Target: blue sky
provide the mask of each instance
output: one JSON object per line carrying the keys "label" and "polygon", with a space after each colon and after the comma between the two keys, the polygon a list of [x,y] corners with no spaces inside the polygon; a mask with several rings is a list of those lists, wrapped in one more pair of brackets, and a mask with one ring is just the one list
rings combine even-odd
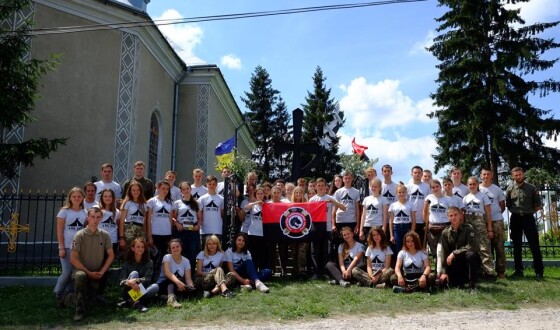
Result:
{"label": "blue sky", "polygon": [[[436,90],[437,60],[424,50],[436,34],[437,23],[435,19],[445,13],[445,8],[438,7],[435,0],[422,2],[385,5],[361,8],[192,24],[160,26],[161,31],[181,48],[180,54],[187,64],[215,64],[219,66],[240,108],[245,111],[244,103],[240,99],[249,88],[249,80],[256,66],[261,65],[269,72],[273,87],[279,90],[289,109],[293,110],[303,103],[308,90],[312,90],[312,77],[317,66],[321,67],[327,79],[326,83],[345,114],[346,124],[339,132],[341,139],[340,152],[351,153],[351,139],[370,148],[366,152],[370,158],[379,158],[377,168],[386,163],[394,167],[394,179],[408,182],[411,166],[418,165],[432,170],[436,144],[433,135],[437,128],[437,122],[426,117],[433,107],[429,94]],[[249,0],[152,0],[148,5],[148,12],[153,20],[273,10],[346,3],[355,3],[361,1],[303,1],[287,0],[281,1]],[[522,15],[528,22],[560,20],[560,0],[533,0],[522,7]],[[560,97],[555,95],[544,100],[537,100],[539,106],[559,110]],[[545,75],[558,79],[560,71],[558,64]],[[558,28],[549,35],[560,39]]]}

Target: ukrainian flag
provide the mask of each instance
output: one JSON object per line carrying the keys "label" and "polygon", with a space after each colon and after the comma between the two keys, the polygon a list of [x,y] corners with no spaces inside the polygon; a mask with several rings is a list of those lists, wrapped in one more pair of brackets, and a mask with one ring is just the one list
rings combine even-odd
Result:
{"label": "ukrainian flag", "polygon": [[218,170],[230,163],[234,160],[234,150],[236,138],[235,135],[229,139],[223,142],[219,143],[215,149],[215,153],[218,163]]}

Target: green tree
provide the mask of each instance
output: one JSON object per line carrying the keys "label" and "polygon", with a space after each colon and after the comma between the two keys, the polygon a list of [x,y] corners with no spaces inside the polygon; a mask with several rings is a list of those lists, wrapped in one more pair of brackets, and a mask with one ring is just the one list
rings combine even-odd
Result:
{"label": "green tree", "polygon": [[[292,128],[290,124],[291,117],[284,100],[279,96],[273,112],[274,116],[272,120],[272,132],[275,132],[272,138],[272,142],[274,149],[279,143],[284,142],[293,143]],[[279,152],[278,150],[274,150],[275,157],[272,161],[272,177],[277,178],[285,178],[289,176],[291,171],[292,159],[293,152]]]}
{"label": "green tree", "polygon": [[[25,126],[35,119],[31,115],[39,96],[38,91],[41,77],[49,71],[53,70],[60,61],[56,55],[47,60],[31,59],[26,61],[25,56],[31,51],[30,38],[27,31],[32,27],[32,21],[28,21],[15,31],[8,30],[3,23],[0,27],[0,108],[2,112],[0,123],[2,130],[9,130],[19,126]],[[17,176],[19,165],[32,166],[34,161],[37,157],[43,159],[48,158],[51,152],[55,152],[60,145],[65,144],[66,139],[62,138],[51,139],[43,138],[30,139],[19,143],[13,143],[5,139],[5,134],[2,134],[2,142],[0,146],[0,175],[10,178]],[[30,6],[30,0],[8,0],[1,3],[0,10],[0,22],[4,21],[19,11]]]}
{"label": "green tree", "polygon": [[[438,118],[439,128],[435,135],[438,144],[437,153],[434,157],[436,171],[447,165],[459,165],[465,172],[476,173],[481,166],[489,166],[497,173],[516,166],[527,168],[540,167],[553,172],[560,170],[560,151],[544,145],[543,138],[557,138],[560,127],[560,121],[552,117],[549,110],[540,109],[530,104],[529,95],[537,94],[541,97],[560,90],[560,82],[552,80],[534,81],[534,73],[552,68],[558,59],[548,60],[542,57],[545,52],[560,47],[552,38],[548,39],[539,37],[545,31],[557,26],[559,22],[525,25],[518,10],[507,10],[501,0],[479,0],[473,1],[451,0],[439,0],[439,5],[448,7],[449,11],[436,20],[441,23],[437,31],[442,33],[434,39],[434,45],[428,48],[441,63],[437,66],[439,70],[437,91],[432,96],[438,108],[428,116]],[[529,1],[525,0],[510,0],[512,4]]]}
{"label": "green tree", "polygon": [[[333,98],[331,98],[331,89],[326,87],[326,77],[324,77],[322,69],[318,65],[313,77],[313,91],[308,93],[305,99],[306,103],[302,105],[304,113],[302,139],[304,143],[319,143],[320,140],[325,137],[324,128],[334,119],[333,114],[338,111],[338,102]],[[339,145],[339,137],[335,136],[331,138],[331,142],[328,150],[320,162],[307,173],[306,176],[313,177],[322,177],[328,179],[341,172],[340,157],[338,153]],[[311,161],[314,155],[304,155],[301,162],[304,166]],[[338,115],[343,116],[342,111]]]}

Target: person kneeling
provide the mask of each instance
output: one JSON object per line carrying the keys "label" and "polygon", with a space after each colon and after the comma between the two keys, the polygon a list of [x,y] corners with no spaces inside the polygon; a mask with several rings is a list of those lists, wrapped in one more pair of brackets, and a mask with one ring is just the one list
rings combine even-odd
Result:
{"label": "person kneeling", "polygon": [[462,223],[462,213],[457,207],[449,207],[447,214],[451,225],[442,232],[441,240],[443,256],[442,265],[442,272],[440,278],[440,284],[448,283],[450,287],[459,287],[468,283],[471,292],[474,292],[477,280],[478,268],[480,263],[480,259],[476,249],[478,245],[475,233],[472,227],[466,223]]}

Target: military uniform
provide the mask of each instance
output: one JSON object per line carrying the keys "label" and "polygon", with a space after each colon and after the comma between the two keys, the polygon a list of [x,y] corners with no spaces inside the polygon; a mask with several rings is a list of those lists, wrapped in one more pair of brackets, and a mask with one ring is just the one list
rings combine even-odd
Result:
{"label": "military uniform", "polygon": [[[472,288],[477,281],[477,275],[480,259],[477,250],[478,243],[475,230],[468,224],[460,224],[456,231],[450,226],[443,230],[441,238],[442,248],[442,259],[441,264],[442,266],[441,273],[449,275],[449,282],[451,286],[458,286],[469,283]],[[455,256],[450,266],[447,263],[447,257],[452,254]]]}

